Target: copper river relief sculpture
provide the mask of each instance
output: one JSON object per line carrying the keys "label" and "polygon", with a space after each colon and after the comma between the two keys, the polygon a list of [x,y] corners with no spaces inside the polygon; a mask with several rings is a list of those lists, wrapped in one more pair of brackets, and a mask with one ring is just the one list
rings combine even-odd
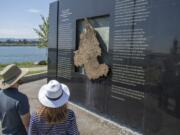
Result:
{"label": "copper river relief sculpture", "polygon": [[107,65],[105,64],[100,64],[98,60],[98,57],[101,56],[102,52],[100,46],[100,44],[96,36],[96,32],[86,18],[85,21],[85,31],[83,31],[80,35],[80,42],[78,50],[73,53],[75,53],[74,58],[74,62],[75,66],[79,67],[83,66],[85,70],[86,74],[88,78],[94,80],[99,78],[103,76],[107,76],[109,69]]}

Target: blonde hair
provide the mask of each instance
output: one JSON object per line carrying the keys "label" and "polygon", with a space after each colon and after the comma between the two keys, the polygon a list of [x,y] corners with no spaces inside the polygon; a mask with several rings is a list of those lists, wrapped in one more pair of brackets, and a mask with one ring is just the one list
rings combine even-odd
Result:
{"label": "blonde hair", "polygon": [[65,121],[67,116],[67,106],[66,104],[61,107],[57,108],[51,108],[43,106],[42,106],[38,109],[37,114],[41,117],[45,118],[45,119],[48,123],[53,124],[61,123]]}

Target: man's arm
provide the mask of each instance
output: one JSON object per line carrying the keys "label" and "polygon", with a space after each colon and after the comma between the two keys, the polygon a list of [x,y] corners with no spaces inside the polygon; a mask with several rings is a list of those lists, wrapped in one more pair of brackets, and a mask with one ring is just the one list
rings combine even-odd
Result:
{"label": "man's arm", "polygon": [[28,99],[26,95],[21,95],[20,98],[20,102],[18,102],[18,109],[19,115],[21,118],[23,124],[27,131],[28,131],[29,124],[30,120],[30,108]]}
{"label": "man's arm", "polygon": [[22,114],[21,119],[23,124],[27,131],[28,131],[29,124],[30,120],[30,113],[27,113],[23,115]]}

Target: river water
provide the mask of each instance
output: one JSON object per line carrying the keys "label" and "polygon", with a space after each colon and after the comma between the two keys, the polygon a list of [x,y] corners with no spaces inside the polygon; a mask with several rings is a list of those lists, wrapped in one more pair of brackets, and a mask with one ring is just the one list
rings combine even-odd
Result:
{"label": "river water", "polygon": [[10,46],[4,47],[6,46],[0,46],[0,64],[7,64],[17,62],[34,62],[43,60],[47,60],[47,48],[40,48],[32,46]]}

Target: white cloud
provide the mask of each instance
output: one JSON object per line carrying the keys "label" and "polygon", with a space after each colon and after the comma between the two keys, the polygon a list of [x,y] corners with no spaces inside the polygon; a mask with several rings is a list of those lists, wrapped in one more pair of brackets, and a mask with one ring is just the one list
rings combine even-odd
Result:
{"label": "white cloud", "polygon": [[40,13],[40,10],[36,9],[28,9],[27,11],[30,13]]}

